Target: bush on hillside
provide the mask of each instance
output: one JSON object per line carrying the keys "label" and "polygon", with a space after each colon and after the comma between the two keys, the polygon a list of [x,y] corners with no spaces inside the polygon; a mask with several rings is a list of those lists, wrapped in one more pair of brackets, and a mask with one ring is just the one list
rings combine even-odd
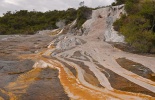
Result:
{"label": "bush on hillside", "polygon": [[5,13],[3,17],[0,17],[0,34],[34,34],[36,31],[48,29],[52,29],[59,28],[56,25],[56,23],[62,20],[65,20],[66,23],[65,24],[71,23],[72,21],[76,19],[77,10],[76,10],[73,8],[69,8],[68,10],[64,11],[60,11],[56,10],[52,11],[48,11],[44,13],[35,11],[30,11],[30,12],[26,10],[22,10],[14,12],[7,11],[9,12]]}
{"label": "bush on hillside", "polygon": [[81,7],[77,10],[77,25],[76,25],[78,29],[81,28],[82,24],[88,19],[91,17],[92,12],[92,8],[89,8],[85,6]]}
{"label": "bush on hillside", "polygon": [[122,18],[116,21],[113,25],[114,25],[114,29],[118,31],[124,35],[126,39],[125,39],[127,43],[138,50],[139,52],[146,53],[148,52],[155,53],[151,51],[155,48],[155,6],[155,2],[150,0],[147,0],[142,2],[138,2],[138,0],[134,1],[135,0],[127,0],[126,3],[125,8],[128,14],[128,16],[122,16]]}
{"label": "bush on hillside", "polygon": [[5,13],[3,17],[0,17],[0,34],[6,35],[7,34],[33,34],[38,31],[41,30],[50,29],[54,29],[58,28],[58,25],[56,25],[57,23],[63,21],[63,19],[65,23],[62,23],[65,25],[70,23],[76,19],[77,19],[77,23],[76,27],[79,28],[81,28],[82,24],[89,18],[90,18],[92,12],[92,8],[88,8],[88,7],[83,6],[77,9],[77,10],[73,8],[70,8],[65,11],[65,10],[60,11],[56,10],[52,11],[48,11],[44,13],[43,12],[31,11],[30,12],[26,10],[22,10],[14,12],[9,11],[6,13]]}

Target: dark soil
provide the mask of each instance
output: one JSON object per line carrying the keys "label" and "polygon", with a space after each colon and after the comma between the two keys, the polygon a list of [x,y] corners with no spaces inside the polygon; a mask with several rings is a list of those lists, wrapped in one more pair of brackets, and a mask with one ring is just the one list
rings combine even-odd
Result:
{"label": "dark soil", "polygon": [[111,43],[114,47],[126,52],[137,54],[150,57],[155,57],[155,52],[148,53],[144,53],[140,52],[134,48],[128,45],[129,44],[120,43],[116,43],[110,42],[110,45]]}
{"label": "dark soil", "polygon": [[64,66],[68,68],[76,78],[77,75],[77,72],[75,68],[66,63],[55,58],[53,59],[55,59],[62,63],[63,65],[64,63]]}
{"label": "dark soil", "polygon": [[28,88],[26,93],[22,95],[21,100],[69,100],[69,98],[65,92],[62,86],[58,77],[59,72],[57,72],[59,71],[54,69],[48,68],[44,69],[43,69],[38,77],[34,83],[30,85],[30,87]]}
{"label": "dark soil", "polygon": [[100,83],[93,72],[90,70],[88,66],[87,66],[82,62],[73,60],[66,58],[64,59],[67,60],[76,64],[80,66],[85,72],[85,73],[84,77],[87,82],[93,85],[104,88]]}
{"label": "dark soil", "polygon": [[[81,60],[90,61],[89,58],[85,57],[87,56],[82,55],[80,51],[75,51],[77,52],[74,52],[73,56],[70,57]],[[82,56],[83,59],[81,59]]]}
{"label": "dark soil", "polygon": [[116,59],[116,60],[119,65],[127,70],[128,70],[145,78],[149,79],[153,81],[155,81],[155,76],[153,76],[155,73],[153,73],[150,69],[146,67],[141,64],[134,62],[125,58],[118,58],[120,59]]}
{"label": "dark soil", "polygon": [[[98,66],[102,69],[106,71],[102,71],[108,79],[111,84],[111,86],[115,89],[123,91],[131,92],[136,93],[140,93],[148,95],[155,97],[155,93],[151,92],[151,91],[140,86],[130,81],[123,77],[108,69],[99,64],[95,64]],[[110,74],[110,78],[109,76]]]}

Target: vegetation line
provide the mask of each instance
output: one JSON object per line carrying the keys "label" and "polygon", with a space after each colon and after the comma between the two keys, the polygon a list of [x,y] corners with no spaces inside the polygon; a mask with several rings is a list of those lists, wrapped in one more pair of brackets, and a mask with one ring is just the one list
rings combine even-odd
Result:
{"label": "vegetation line", "polygon": [[80,28],[85,21],[89,18],[91,14],[92,8],[87,7],[85,6],[81,6],[83,7],[79,7],[77,10],[73,8],[69,8],[66,10],[59,11],[57,10],[52,11],[48,11],[44,13],[42,12],[32,11],[22,10],[14,12],[9,11],[6,13],[5,13],[3,17],[0,17],[0,35],[18,34],[33,34],[37,32],[37,31],[49,29],[53,29],[62,28],[60,24],[63,24],[63,26],[70,23],[76,19],[77,19],[77,23],[76,27],[79,28]]}
{"label": "vegetation line", "polygon": [[145,53],[155,53],[155,1],[153,0],[116,0],[117,2],[112,4],[112,5],[123,4],[125,3],[125,9],[127,13],[127,15],[122,15],[121,19],[117,20],[114,24],[114,28],[117,32],[118,31],[123,34],[126,38],[126,42],[131,46],[137,50],[138,52]]}

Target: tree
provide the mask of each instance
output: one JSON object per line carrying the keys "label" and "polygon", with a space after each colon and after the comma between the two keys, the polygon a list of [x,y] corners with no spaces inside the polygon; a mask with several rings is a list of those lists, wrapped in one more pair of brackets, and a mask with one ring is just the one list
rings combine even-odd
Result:
{"label": "tree", "polygon": [[155,31],[155,1],[151,0],[147,0],[146,2],[145,0],[145,4],[144,2],[141,7],[141,11],[139,13],[147,19],[149,19],[150,23],[150,28],[154,33]]}
{"label": "tree", "polygon": [[84,7],[80,7],[77,11],[77,28],[81,28],[82,24],[88,19],[89,19],[92,13],[92,8]]}
{"label": "tree", "polygon": [[115,3],[116,1],[116,5],[124,4],[126,1],[127,0],[116,0]]}
{"label": "tree", "polygon": [[126,2],[138,3],[140,1],[138,0],[114,0],[116,1],[112,3],[112,6],[121,5],[122,4],[126,4]]}
{"label": "tree", "polygon": [[155,53],[155,18],[155,1],[149,0],[147,0],[139,2],[139,0],[127,0],[125,3],[125,8],[128,14],[128,16],[124,17],[123,16],[113,24],[115,29],[124,35],[125,37],[126,42],[133,47],[137,49],[138,52],[147,53]]}
{"label": "tree", "polygon": [[0,34],[33,34],[38,31],[40,30],[51,29],[55,29],[59,27],[62,28],[66,24],[68,24],[75,20],[77,16],[74,15],[77,15],[77,10],[73,8],[69,8],[69,9],[65,11],[66,10],[58,11],[59,10],[50,11],[44,12],[46,13],[35,11],[31,11],[23,10],[17,11],[13,13],[10,11],[9,10],[4,16],[0,17]]}

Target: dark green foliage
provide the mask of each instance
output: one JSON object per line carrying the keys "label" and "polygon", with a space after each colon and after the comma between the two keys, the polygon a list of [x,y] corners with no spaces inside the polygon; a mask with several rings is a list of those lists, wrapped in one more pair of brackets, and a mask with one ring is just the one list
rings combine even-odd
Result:
{"label": "dark green foliage", "polygon": [[148,0],[146,1],[142,4],[141,11],[138,13],[143,16],[144,16],[144,18],[149,20],[150,25],[150,29],[154,32],[155,32],[155,1]]}
{"label": "dark green foliage", "polygon": [[70,23],[74,20],[76,19],[77,10],[73,9],[74,8],[69,8],[68,10],[64,11],[58,11],[56,10],[52,11],[48,11],[44,13],[40,12],[32,11],[23,10],[17,11],[14,13],[13,13],[9,11],[2,17],[0,17],[0,34],[29,34],[33,34],[37,31],[47,29],[53,29],[57,28],[55,23],[62,19],[65,20],[66,24]]}
{"label": "dark green foliage", "polygon": [[116,1],[112,3],[112,6],[121,5],[122,4],[126,4],[127,2],[138,3],[140,1],[138,0],[114,0]]}
{"label": "dark green foliage", "polygon": [[112,3],[112,6],[120,5],[125,3],[127,1],[125,0],[114,0],[116,1]]}
{"label": "dark green foliage", "polygon": [[81,28],[82,24],[88,19],[89,19],[92,13],[92,8],[90,8],[83,6],[84,7],[80,7],[77,11],[77,28]]}
{"label": "dark green foliage", "polygon": [[89,18],[92,12],[92,8],[85,7],[81,7],[77,10],[73,8],[70,8],[65,11],[65,10],[60,11],[56,10],[52,11],[48,11],[44,13],[35,11],[31,11],[23,10],[17,11],[14,13],[9,11],[6,13],[5,13],[3,17],[0,17],[0,34],[4,34],[2,35],[9,34],[33,34],[37,31],[47,29],[53,29],[58,28],[55,23],[61,20],[65,20],[65,24],[69,24],[70,23],[76,19],[77,19],[77,27],[80,28],[81,28],[82,24]]}
{"label": "dark green foliage", "polygon": [[126,3],[125,8],[128,14],[128,16],[122,16],[122,18],[118,20],[114,23],[114,29],[121,32],[126,38],[126,42],[130,45],[135,48],[140,52],[146,53],[147,52],[151,53],[155,53],[154,48],[155,50],[155,2],[151,0],[141,1],[143,2],[138,2],[138,0],[135,1],[131,0],[127,0]]}
{"label": "dark green foliage", "polygon": [[126,15],[122,15],[121,19],[120,20],[116,20],[113,25],[115,30],[118,31],[120,31],[121,26],[123,26],[123,22],[127,16]]}
{"label": "dark green foliage", "polygon": [[124,4],[126,0],[116,0],[116,3],[117,5]]}
{"label": "dark green foliage", "polygon": [[128,13],[129,14],[135,14],[133,13],[137,14],[135,13],[139,12],[140,8],[139,7],[139,1],[137,0],[127,0],[125,4],[125,9]]}

